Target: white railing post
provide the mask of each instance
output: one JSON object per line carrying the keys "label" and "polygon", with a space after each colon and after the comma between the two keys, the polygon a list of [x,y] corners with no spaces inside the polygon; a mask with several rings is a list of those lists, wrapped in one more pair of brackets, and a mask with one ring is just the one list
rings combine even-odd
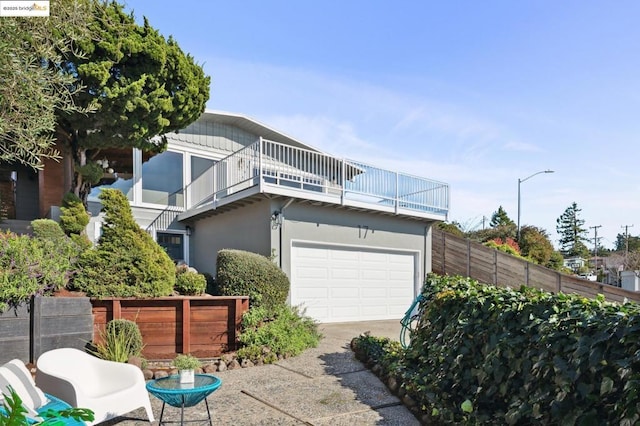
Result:
{"label": "white railing post", "polygon": [[399,175],[397,171],[395,173],[395,213],[398,214],[399,204]]}
{"label": "white railing post", "polygon": [[215,207],[216,202],[217,192],[217,176],[219,167],[221,163],[222,162],[218,161],[212,166],[213,168],[212,192],[213,197],[212,201]]}
{"label": "white railing post", "polygon": [[258,165],[259,163],[258,172],[258,189],[261,194],[263,191],[263,139],[264,138],[260,137],[259,138],[258,145],[259,143],[258,152]]}
{"label": "white railing post", "polygon": [[346,163],[346,159],[343,158],[341,162],[341,169],[342,167],[341,174],[341,183],[340,181],[341,189],[341,204],[344,205],[345,199],[346,177],[345,179]]}

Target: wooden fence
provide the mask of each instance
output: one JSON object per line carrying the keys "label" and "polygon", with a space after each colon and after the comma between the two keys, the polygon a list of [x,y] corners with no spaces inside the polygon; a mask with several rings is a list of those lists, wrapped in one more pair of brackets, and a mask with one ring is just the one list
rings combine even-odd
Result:
{"label": "wooden fence", "polygon": [[171,358],[177,353],[191,353],[200,357],[217,356],[226,351],[235,350],[243,313],[248,310],[248,296],[237,296],[223,297],[175,296],[175,297],[143,298],[112,298],[92,299],[94,322],[94,341],[100,341],[100,335],[108,321],[119,318],[135,321],[139,326],[145,346],[142,354],[148,359],[162,359]]}
{"label": "wooden fence", "polygon": [[91,339],[93,333],[92,310],[88,297],[48,297],[36,296],[29,301],[0,314],[0,365],[12,359],[17,358],[25,362],[35,362],[40,355],[46,351],[60,347],[73,347],[82,350]]}
{"label": "wooden fence", "polygon": [[640,302],[640,293],[626,290],[606,284],[585,280],[537,265],[464,238],[433,228],[432,235],[432,271],[439,274],[458,275],[467,276],[482,282],[495,285],[516,288],[524,285],[556,293],[560,292],[577,294],[589,297],[594,297],[598,294],[603,294],[608,301],[622,302],[626,300]]}

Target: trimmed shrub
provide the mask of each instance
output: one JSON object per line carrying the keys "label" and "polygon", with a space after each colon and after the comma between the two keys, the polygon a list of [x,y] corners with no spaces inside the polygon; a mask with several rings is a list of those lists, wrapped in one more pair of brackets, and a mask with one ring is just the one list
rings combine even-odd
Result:
{"label": "trimmed shrub", "polygon": [[165,251],[143,230],[139,227],[133,218],[128,200],[121,191],[113,189],[104,189],[100,196],[105,214],[105,220],[103,224],[103,233],[96,247],[83,253],[79,261],[79,271],[73,282],[74,287],[86,292],[88,296],[99,297],[111,296],[120,297],[150,297],[167,296],[172,293],[175,282],[175,266]]}
{"label": "trimmed shrub", "polygon": [[177,274],[176,279],[175,290],[181,295],[200,295],[205,292],[207,284],[205,276],[196,272],[190,271],[189,270]]}
{"label": "trimmed shrub", "polygon": [[90,218],[80,198],[73,193],[69,192],[63,198],[62,202],[60,220],[60,226],[67,235],[84,233],[86,227],[90,220]]}
{"label": "trimmed shrub", "polygon": [[56,221],[49,219],[36,219],[31,222],[31,226],[33,231],[33,235],[38,238],[51,241],[57,243],[66,238],[66,236],[64,232],[60,226]]}
{"label": "trimmed shrub", "polygon": [[250,305],[254,307],[263,306],[269,311],[278,306],[285,304],[290,286],[289,279],[280,268],[267,258],[258,254],[239,250],[222,249],[218,252],[216,281],[221,295],[229,296],[248,295],[250,299]]}
{"label": "trimmed shrub", "polygon": [[422,315],[399,367],[406,392],[423,410],[433,424],[530,424],[535,425],[558,424],[634,424],[639,421],[637,404],[640,387],[640,305],[633,303],[619,305],[607,302],[600,296],[594,299],[562,294],[555,295],[525,287],[515,290],[484,285],[467,278],[429,275],[423,290]]}
{"label": "trimmed shrub", "polygon": [[245,345],[237,351],[237,356],[242,359],[248,359],[255,362],[261,360],[265,363],[272,363],[277,361],[279,357],[288,357],[297,355],[307,348],[316,347],[322,337],[314,320],[301,314],[296,307],[291,307],[284,305],[280,305],[269,311],[264,307],[253,307],[243,315],[242,330],[238,340]]}
{"label": "trimmed shrub", "polygon": [[[49,241],[55,245],[56,249],[54,255],[60,257],[60,261],[68,258],[69,262],[68,270],[71,270],[76,263],[80,255],[92,245],[85,235],[72,234],[68,237],[57,222],[49,219],[36,219],[30,223],[34,233],[34,237],[41,240]],[[70,273],[69,277],[73,276]]]}
{"label": "trimmed shrub", "polygon": [[69,277],[72,272],[72,264],[70,260],[53,241],[23,235],[19,236],[9,232],[0,232],[0,311],[4,310],[9,306],[14,306],[29,299],[33,295],[39,294],[43,295],[50,294],[66,285]]}

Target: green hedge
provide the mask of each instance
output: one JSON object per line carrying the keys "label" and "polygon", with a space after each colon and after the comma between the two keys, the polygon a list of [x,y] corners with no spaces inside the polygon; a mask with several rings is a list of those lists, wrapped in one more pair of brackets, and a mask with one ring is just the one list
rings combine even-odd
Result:
{"label": "green hedge", "polygon": [[640,419],[640,305],[633,303],[619,305],[606,302],[602,298],[588,299],[572,295],[552,294],[523,287],[515,290],[487,286],[466,278],[430,276],[427,279],[423,292],[422,315],[409,347],[400,363],[400,371],[406,390],[432,418],[434,424],[581,424],[636,424]]}
{"label": "green hedge", "polygon": [[289,279],[283,271],[269,259],[258,254],[239,250],[222,249],[218,252],[217,259],[216,284],[221,295],[229,296],[248,295],[250,299],[250,306],[255,307],[262,306],[269,310],[285,303],[290,287]]}

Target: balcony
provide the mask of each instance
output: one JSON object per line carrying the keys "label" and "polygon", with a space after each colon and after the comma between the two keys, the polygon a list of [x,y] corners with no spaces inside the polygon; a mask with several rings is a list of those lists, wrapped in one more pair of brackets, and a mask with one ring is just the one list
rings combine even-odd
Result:
{"label": "balcony", "polygon": [[328,155],[271,141],[262,139],[222,159],[190,184],[187,209],[179,219],[188,219],[259,194],[268,194],[342,206],[348,208],[372,210],[382,213],[438,220],[446,220],[449,206],[449,189],[448,184],[402,173],[390,171],[355,161],[339,159]]}

